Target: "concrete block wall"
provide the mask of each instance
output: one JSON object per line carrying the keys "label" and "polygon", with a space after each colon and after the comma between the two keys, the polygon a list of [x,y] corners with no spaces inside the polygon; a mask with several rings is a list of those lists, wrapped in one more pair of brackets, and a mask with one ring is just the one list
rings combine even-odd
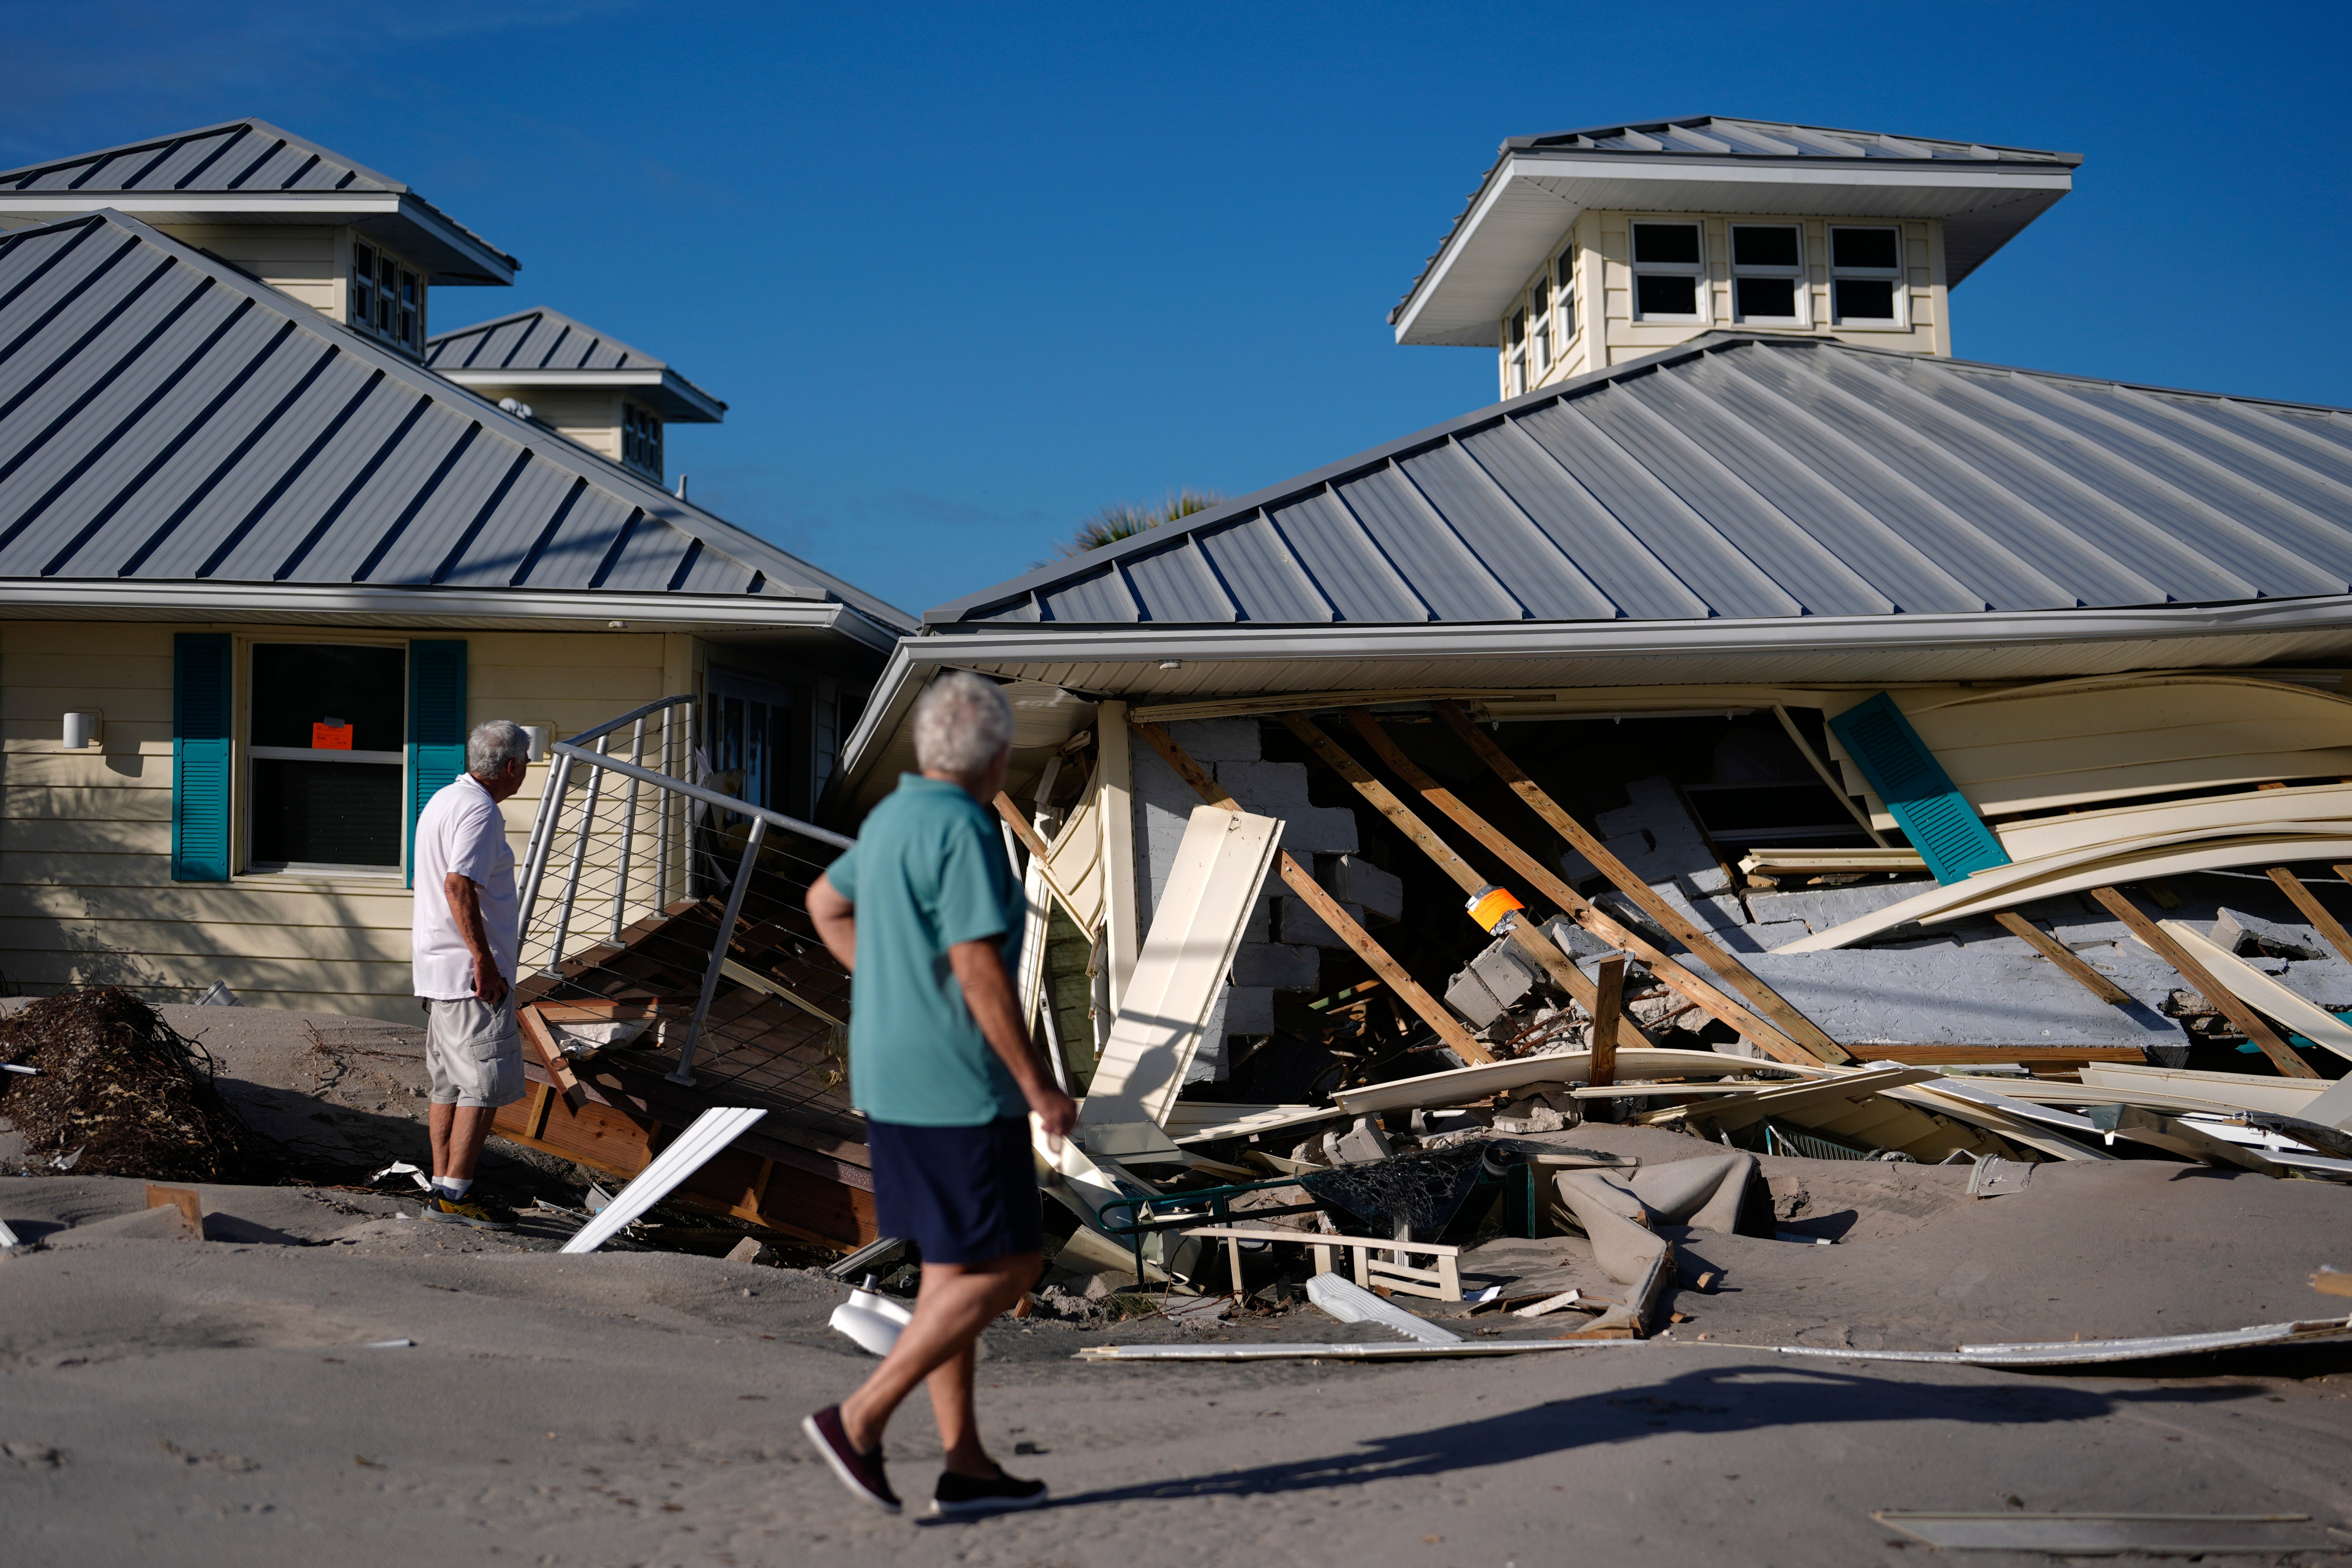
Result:
{"label": "concrete block wall", "polygon": [[[1269,875],[1266,892],[1246,923],[1231,979],[1192,1068],[1192,1081],[1223,1078],[1228,1035],[1261,1036],[1273,1030],[1273,995],[1277,989],[1310,994],[1318,988],[1322,952],[1344,945],[1306,902],[1288,896],[1276,876]],[[1318,858],[1352,857],[1359,848],[1355,815],[1346,807],[1319,807],[1310,804],[1307,764],[1264,760],[1257,720],[1227,719],[1178,722],[1168,727],[1178,746],[1215,778],[1246,811],[1284,820],[1281,848],[1310,867]],[[1150,745],[1133,748],[1134,814],[1139,888],[1148,900],[1140,922],[1147,932],[1198,795]],[[1357,867],[1356,883],[1373,897],[1389,898],[1377,868]],[[1351,918],[1364,919],[1363,900],[1342,900]],[[1389,901],[1401,907],[1402,884]]]}

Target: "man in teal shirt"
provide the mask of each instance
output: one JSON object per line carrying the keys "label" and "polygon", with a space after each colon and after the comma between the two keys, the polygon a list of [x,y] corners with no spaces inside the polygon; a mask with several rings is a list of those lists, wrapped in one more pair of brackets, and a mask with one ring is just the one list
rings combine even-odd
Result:
{"label": "man in teal shirt", "polygon": [[812,886],[806,907],[827,947],[853,974],[850,1076],[854,1103],[866,1114],[878,1227],[920,1247],[923,1279],[913,1319],[880,1366],[849,1399],[808,1416],[803,1428],[852,1492],[895,1514],[900,1507],[881,1466],[882,1433],[892,1413],[919,1383],[928,1382],[946,1457],[932,1510],[950,1514],[1034,1506],[1045,1499],[1044,1483],[1008,1477],[986,1453],[973,1421],[974,1342],[986,1325],[1015,1304],[1038,1278],[1043,1237],[1027,1113],[1034,1110],[1049,1136],[1066,1134],[1076,1114],[1032,1047],[1012,979],[1024,905],[996,826],[983,805],[1002,790],[1010,754],[1011,710],[993,684],[960,671],[936,679],[915,706],[918,767],[867,818],[858,841]]}

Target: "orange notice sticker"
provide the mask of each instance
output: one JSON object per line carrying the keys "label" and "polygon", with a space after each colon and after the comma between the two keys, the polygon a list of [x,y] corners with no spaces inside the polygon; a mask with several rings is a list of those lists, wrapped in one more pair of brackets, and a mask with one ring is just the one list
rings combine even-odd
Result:
{"label": "orange notice sticker", "polygon": [[353,725],[333,718],[313,723],[311,748],[349,751],[352,749]]}

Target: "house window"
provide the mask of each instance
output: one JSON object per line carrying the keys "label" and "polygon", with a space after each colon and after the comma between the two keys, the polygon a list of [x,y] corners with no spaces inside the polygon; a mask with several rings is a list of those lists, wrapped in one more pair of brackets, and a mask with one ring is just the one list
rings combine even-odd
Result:
{"label": "house window", "polygon": [[1793,225],[1733,225],[1730,229],[1734,311],[1739,321],[1800,323],[1803,317],[1801,232]]}
{"label": "house window", "polygon": [[1525,349],[1528,314],[1523,306],[1513,312],[1508,321],[1507,361],[1507,395],[1517,395],[1527,388]]}
{"label": "house window", "polygon": [[363,241],[354,241],[348,311],[350,324],[413,353],[421,353],[424,340],[425,283],[419,273],[387,252]]}
{"label": "house window", "polygon": [[1833,314],[1838,324],[1899,325],[1902,297],[1901,236],[1894,227],[1832,226],[1829,231]]}
{"label": "house window", "polygon": [[1531,315],[1531,369],[1538,377],[1549,368],[1552,358],[1551,323],[1549,272],[1538,275],[1532,288],[1529,308]]}
{"label": "house window", "polygon": [[1575,247],[1571,246],[1556,258],[1552,265],[1555,288],[1554,296],[1558,324],[1558,341],[1563,350],[1573,338],[1577,331],[1576,307],[1574,289],[1575,268]]}
{"label": "house window", "polygon": [[1636,223],[1633,224],[1632,243],[1634,275],[1634,313],[1637,320],[1701,321],[1699,296],[1704,268],[1700,226],[1695,223]]}
{"label": "house window", "polygon": [[622,452],[624,462],[659,481],[663,477],[663,423],[654,413],[633,403],[625,402],[623,408]]}
{"label": "house window", "polygon": [[258,643],[252,649],[248,708],[247,869],[252,870],[396,874],[402,862],[405,729],[406,652],[401,647]]}

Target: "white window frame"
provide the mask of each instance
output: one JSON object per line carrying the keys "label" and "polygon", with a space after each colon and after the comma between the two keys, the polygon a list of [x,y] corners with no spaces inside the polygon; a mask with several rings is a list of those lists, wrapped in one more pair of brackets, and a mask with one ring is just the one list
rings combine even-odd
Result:
{"label": "white window frame", "polygon": [[[1901,224],[1859,223],[1834,223],[1825,226],[1825,247],[1827,251],[1831,324],[1843,331],[1909,331],[1911,327],[1906,267],[1907,243]],[[1896,264],[1894,268],[1840,267],[1836,261],[1836,236],[1841,230],[1868,229],[1892,233],[1895,238]],[[1837,306],[1837,287],[1839,280],[1890,280],[1893,315],[1889,318],[1863,318],[1848,321]]]}
{"label": "white window frame", "polygon": [[[1579,264],[1573,241],[1545,263],[1552,282],[1555,321],[1556,357],[1564,359],[1579,331],[1579,315],[1576,299]],[[1561,273],[1565,262],[1565,277]]]}
{"label": "white window frame", "polygon": [[[377,340],[420,358],[429,330],[425,317],[429,289],[425,270],[373,240],[354,234],[352,242],[351,268],[345,280],[346,323]],[[360,262],[362,251],[370,258],[370,276],[364,283],[361,279]],[[403,338],[400,331],[404,313],[409,316],[409,336]],[[409,288],[414,289],[413,308],[402,304],[403,296]],[[381,306],[389,321],[379,326],[375,313]],[[388,289],[383,278],[387,265],[393,279]]]}
{"label": "white window frame", "polygon": [[1507,396],[1517,396],[1528,389],[1527,368],[1527,310],[1523,300],[1515,304],[1506,316],[1503,328],[1505,345],[1505,388]]}
{"label": "white window frame", "polygon": [[[1697,218],[1630,220],[1627,239],[1628,266],[1633,279],[1628,305],[1633,321],[1675,324],[1706,324],[1711,321],[1711,291],[1707,271],[1706,223]],[[1691,263],[1639,262],[1640,230],[1645,227],[1685,227],[1697,231],[1698,260]],[[1641,281],[1643,276],[1685,276],[1694,279],[1695,313],[1644,313],[1640,305]]]}
{"label": "white window frame", "polygon": [[[665,466],[664,450],[665,423],[654,410],[625,397],[622,405],[621,450],[624,465],[659,482],[664,482]],[[632,415],[644,423],[644,433],[631,426]],[[644,446],[651,447],[650,463],[642,460]],[[633,447],[640,449],[636,456],[632,455]]]}
{"label": "white window frame", "polygon": [[[1806,283],[1804,226],[1799,222],[1734,222],[1727,226],[1727,259],[1731,279],[1731,315],[1736,322],[1784,326],[1811,327],[1811,291]],[[1784,229],[1796,234],[1798,260],[1792,265],[1742,264],[1738,260],[1738,234],[1742,229]],[[1796,313],[1787,316],[1749,316],[1740,307],[1739,280],[1746,278],[1788,279],[1793,281],[1792,296]]]}
{"label": "white window frame", "polygon": [[1527,297],[1529,382],[1532,385],[1549,374],[1559,356],[1554,337],[1549,263],[1529,284]]}
{"label": "white window frame", "polygon": [[[355,879],[401,885],[407,878],[410,849],[406,816],[410,759],[407,746],[391,752],[263,746],[251,743],[254,650],[264,645],[368,647],[399,649],[404,671],[401,707],[404,737],[408,720],[408,642],[404,639],[263,636],[243,637],[237,667],[238,689],[236,714],[233,819],[240,835],[234,860],[236,878],[282,879]],[[254,761],[312,761],[401,766],[402,785],[396,810],[401,849],[399,862],[386,867],[313,862],[257,862],[253,857]]]}

